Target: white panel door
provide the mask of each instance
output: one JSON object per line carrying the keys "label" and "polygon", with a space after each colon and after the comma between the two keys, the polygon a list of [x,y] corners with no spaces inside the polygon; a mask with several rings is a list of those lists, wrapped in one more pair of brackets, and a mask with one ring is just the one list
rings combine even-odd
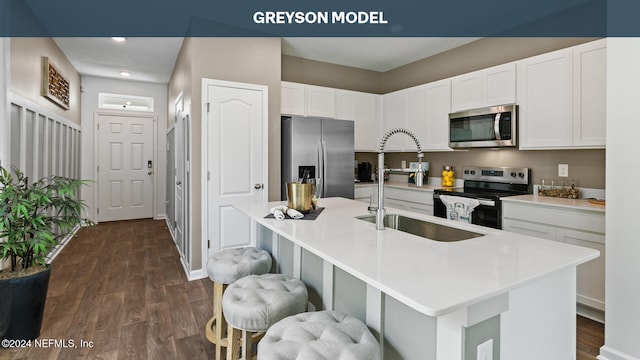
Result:
{"label": "white panel door", "polygon": [[207,127],[207,169],[208,173],[207,196],[207,237],[210,242],[210,254],[225,248],[242,246],[251,244],[253,228],[249,218],[232,206],[241,203],[266,201],[265,177],[266,142],[264,138],[264,120],[266,116],[266,88],[260,86],[210,81],[205,80],[206,87],[203,91],[209,109],[206,115]]}
{"label": "white panel door", "polygon": [[184,176],[186,147],[185,136],[185,116],[181,113],[176,114],[175,133],[175,168],[170,170],[174,172],[175,196],[175,224],[174,233],[175,241],[183,259],[188,260],[185,253],[184,248],[185,236],[184,238],[185,210],[184,185],[185,181]]}
{"label": "white panel door", "polygon": [[153,217],[153,147],[154,119],[150,116],[137,116],[102,114],[98,114],[98,173],[99,203],[98,221],[113,221]]}

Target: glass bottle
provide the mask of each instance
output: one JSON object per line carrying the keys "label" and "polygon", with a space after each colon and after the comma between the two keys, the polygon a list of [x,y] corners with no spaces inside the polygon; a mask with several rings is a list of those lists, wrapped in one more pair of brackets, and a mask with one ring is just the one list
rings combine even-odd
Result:
{"label": "glass bottle", "polygon": [[441,185],[444,187],[450,187],[454,186],[455,180],[455,172],[452,166],[448,165],[444,165],[443,168],[441,175]]}

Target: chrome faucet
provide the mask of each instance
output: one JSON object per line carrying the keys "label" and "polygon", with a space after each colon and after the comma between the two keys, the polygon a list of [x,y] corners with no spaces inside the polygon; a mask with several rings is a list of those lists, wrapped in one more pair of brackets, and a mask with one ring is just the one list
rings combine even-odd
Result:
{"label": "chrome faucet", "polygon": [[423,179],[422,162],[423,155],[420,143],[416,136],[409,130],[402,128],[394,128],[385,133],[381,140],[379,145],[378,160],[378,207],[369,207],[370,211],[376,210],[376,230],[385,230],[384,220],[385,216],[384,201],[384,147],[388,139],[393,135],[397,133],[403,133],[411,137],[414,141],[417,147],[418,164],[418,168],[416,172],[416,186],[422,186]]}

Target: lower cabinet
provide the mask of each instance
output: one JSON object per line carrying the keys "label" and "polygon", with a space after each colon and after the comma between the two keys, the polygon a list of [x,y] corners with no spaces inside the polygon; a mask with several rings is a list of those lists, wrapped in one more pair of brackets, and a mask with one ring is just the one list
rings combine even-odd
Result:
{"label": "lower cabinet", "polygon": [[[391,187],[385,187],[384,196],[385,207],[390,207],[428,215],[433,215],[433,192],[428,190],[406,189]],[[372,206],[376,206],[377,202],[377,186],[361,186],[355,188],[354,195],[354,199],[360,201],[368,203],[371,201]]]}
{"label": "lower cabinet", "polygon": [[522,203],[515,203],[503,201],[503,230],[590,248],[600,251],[600,257],[577,267],[577,303],[601,311],[605,311],[605,213],[585,210],[577,210],[548,206],[530,205]]}

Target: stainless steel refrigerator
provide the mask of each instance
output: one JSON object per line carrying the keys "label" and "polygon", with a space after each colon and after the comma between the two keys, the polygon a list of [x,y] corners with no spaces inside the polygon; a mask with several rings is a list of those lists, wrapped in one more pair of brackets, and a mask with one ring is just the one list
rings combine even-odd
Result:
{"label": "stainless steel refrigerator", "polygon": [[281,133],[282,175],[281,179],[282,183],[281,199],[286,201],[286,183],[303,178],[304,171],[308,170],[309,177],[321,179],[320,197],[343,197],[353,199],[354,195],[354,122],[347,120],[292,116],[282,116]]}

